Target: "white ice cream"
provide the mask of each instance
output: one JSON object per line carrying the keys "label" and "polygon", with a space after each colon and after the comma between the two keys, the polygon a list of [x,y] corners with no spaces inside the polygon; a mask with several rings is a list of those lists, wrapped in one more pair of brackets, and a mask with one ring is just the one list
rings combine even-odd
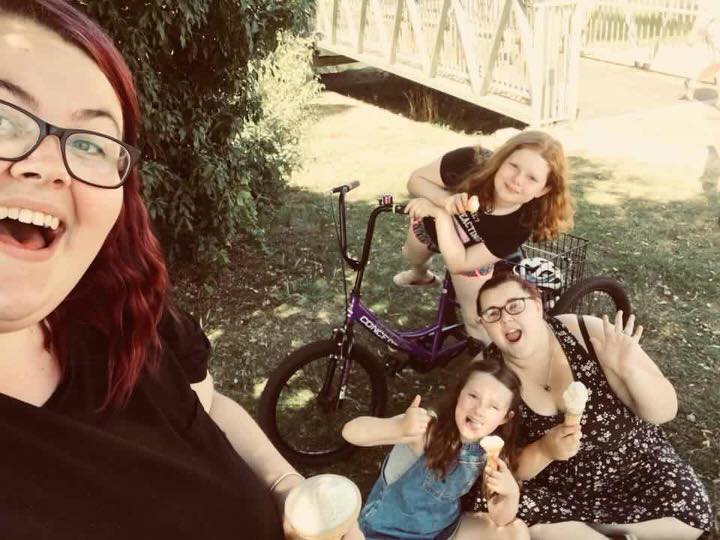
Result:
{"label": "white ice cream", "polygon": [[563,398],[565,406],[565,412],[569,414],[582,415],[584,409],[588,398],[588,388],[581,382],[573,381],[563,393]]}
{"label": "white ice cream", "polygon": [[479,200],[477,196],[474,195],[469,198],[467,206],[469,212],[474,213],[478,211],[480,207]]}
{"label": "white ice cream", "polygon": [[311,537],[339,527],[346,521],[356,519],[361,500],[361,495],[356,485],[348,479],[342,476],[331,474],[322,474],[305,480],[291,491],[285,503],[285,513],[289,521],[298,532],[305,537]]}
{"label": "white ice cream", "polygon": [[482,437],[479,443],[482,448],[484,449],[487,454],[491,454],[498,455],[500,451],[504,445],[504,441],[501,437],[493,435]]}

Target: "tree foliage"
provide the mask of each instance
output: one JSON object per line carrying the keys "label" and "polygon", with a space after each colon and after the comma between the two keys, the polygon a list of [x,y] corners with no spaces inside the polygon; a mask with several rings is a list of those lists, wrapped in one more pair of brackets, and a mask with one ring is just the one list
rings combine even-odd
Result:
{"label": "tree foliage", "polygon": [[[297,161],[298,110],[302,116],[317,86],[308,67],[309,41],[297,38],[307,34],[312,20],[313,0],[73,0],[110,32],[132,69],[141,99],[144,197],[168,254],[210,262],[225,257],[224,247],[241,232],[257,234],[256,215],[258,197],[271,200]],[[277,103],[267,86],[277,83],[287,100],[285,114],[271,109]],[[281,65],[291,73],[282,74]],[[287,86],[301,84],[293,91]],[[284,61],[288,54],[294,61]]]}

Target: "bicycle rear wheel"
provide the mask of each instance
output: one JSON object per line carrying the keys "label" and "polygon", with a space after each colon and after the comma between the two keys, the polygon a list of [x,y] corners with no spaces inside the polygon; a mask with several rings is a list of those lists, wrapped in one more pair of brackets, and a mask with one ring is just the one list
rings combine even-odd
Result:
{"label": "bicycle rear wheel", "polygon": [[630,300],[623,286],[616,279],[605,277],[591,277],[579,281],[565,291],[550,311],[551,316],[567,313],[601,316],[607,315],[612,322],[618,310],[623,310],[623,320],[627,321],[632,312]]}
{"label": "bicycle rear wheel", "polygon": [[344,424],[355,417],[366,415],[380,416],[384,413],[387,399],[387,385],[383,367],[367,350],[355,344],[350,354],[352,364],[345,394],[338,407],[334,406],[340,392],[341,364],[338,358],[338,345],[333,339],[309,344],[293,352],[270,376],[260,398],[258,413],[261,426],[270,440],[289,461],[303,465],[326,465],[346,456],[357,448],[342,439],[341,431]]}

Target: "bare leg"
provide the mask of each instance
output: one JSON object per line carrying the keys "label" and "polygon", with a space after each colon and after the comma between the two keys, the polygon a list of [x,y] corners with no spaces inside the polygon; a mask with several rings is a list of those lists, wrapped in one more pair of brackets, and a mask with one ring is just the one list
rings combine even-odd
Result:
{"label": "bare leg", "polygon": [[408,264],[410,270],[413,274],[413,281],[417,281],[421,282],[428,278],[428,272],[429,262],[434,253],[414,235],[412,224],[408,230],[406,241],[402,248],[403,258]]}
{"label": "bare leg", "polygon": [[583,522],[569,521],[567,522],[537,524],[530,527],[530,535],[532,540],[607,540],[606,536],[594,530]]}
{"label": "bare leg", "polygon": [[482,286],[492,275],[470,277],[459,274],[451,274],[452,281],[455,291],[457,300],[460,306],[463,319],[467,333],[472,337],[478,340],[482,341],[486,344],[490,344],[490,339],[480,322],[479,316],[477,310],[477,299],[479,291]]}
{"label": "bare leg", "polygon": [[614,534],[631,533],[636,535],[639,540],[694,540],[700,537],[703,531],[694,528],[682,522],[675,518],[662,518],[633,524],[617,525],[613,525],[597,524],[592,526],[605,534]]}
{"label": "bare leg", "polygon": [[686,80],[686,93],[684,97],[689,100],[694,97],[694,92],[698,84],[707,79],[712,79],[720,70],[720,63],[711,63],[705,68],[694,78]]}
{"label": "bare leg", "polygon": [[697,76],[695,80],[699,82],[704,80],[711,79],[720,71],[720,63],[713,63],[708,66]]}
{"label": "bare leg", "polygon": [[486,513],[478,514],[465,514],[461,520],[460,526],[450,540],[530,540],[530,535],[527,527],[520,519],[516,519],[508,525],[503,527],[499,527],[495,525]]}

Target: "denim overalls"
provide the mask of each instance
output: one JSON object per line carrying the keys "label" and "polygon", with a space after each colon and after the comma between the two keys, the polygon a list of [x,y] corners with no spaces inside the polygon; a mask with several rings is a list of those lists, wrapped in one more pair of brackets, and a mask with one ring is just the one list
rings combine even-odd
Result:
{"label": "denim overalls", "polygon": [[427,468],[425,456],[420,456],[406,472],[389,486],[385,479],[386,457],[379,476],[361,512],[359,520],[360,527],[368,540],[394,539],[399,540],[444,540],[452,534],[460,517],[460,497],[468,492],[480,473],[485,461],[485,455],[478,443],[462,444],[458,457],[458,462],[449,472],[444,480],[439,480],[435,472]]}

